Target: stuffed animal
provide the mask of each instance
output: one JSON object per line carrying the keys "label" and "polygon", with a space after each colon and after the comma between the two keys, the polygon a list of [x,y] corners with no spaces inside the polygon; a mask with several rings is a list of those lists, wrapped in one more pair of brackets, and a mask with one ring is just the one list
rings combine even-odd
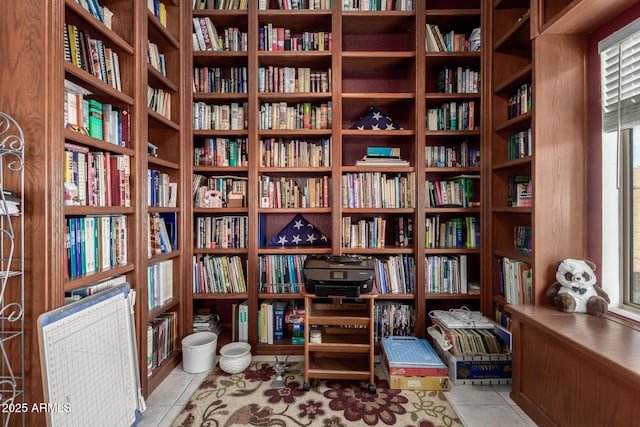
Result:
{"label": "stuffed animal", "polygon": [[556,269],[556,281],[551,285],[547,291],[547,296],[553,297],[555,306],[562,311],[567,312],[588,313],[596,316],[600,316],[606,314],[610,300],[607,294],[601,287],[596,284],[597,280],[594,272],[596,267],[593,262],[585,260],[569,259],[565,259],[557,264]]}

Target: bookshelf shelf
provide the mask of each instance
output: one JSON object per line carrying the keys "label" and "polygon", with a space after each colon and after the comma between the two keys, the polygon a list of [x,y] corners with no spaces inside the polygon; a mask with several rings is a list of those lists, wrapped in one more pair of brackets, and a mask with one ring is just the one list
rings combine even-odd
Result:
{"label": "bookshelf shelf", "polygon": [[94,97],[100,100],[111,99],[122,104],[133,105],[134,103],[133,98],[123,92],[119,91],[71,63],[64,61],[64,70],[67,77],[72,81],[82,86],[93,93]]}
{"label": "bookshelf shelf", "polygon": [[481,298],[480,294],[463,294],[441,293],[438,294],[434,293],[425,293],[425,300],[478,300]]}
{"label": "bookshelf shelf", "polygon": [[500,163],[498,163],[492,166],[492,169],[496,172],[513,169],[520,169],[523,167],[530,167],[533,161],[533,156],[529,156],[527,157],[521,158]]}
{"label": "bookshelf shelf", "polygon": [[69,280],[64,282],[64,291],[69,291],[113,276],[121,275],[125,275],[132,272],[134,269],[133,263],[128,263],[127,265],[119,266],[106,269],[95,272],[92,274]]}
{"label": "bookshelf shelf", "polygon": [[101,140],[66,129],[64,131],[64,136],[65,140],[104,151],[108,151],[114,153],[128,155],[130,156],[134,154],[134,150],[128,148],[105,142]]}
{"label": "bookshelf shelf", "polygon": [[169,32],[169,30],[161,25],[160,21],[155,17],[151,11],[147,10],[147,14],[149,26],[148,25],[149,38],[157,42],[163,40],[177,50],[181,46],[178,38]]}
{"label": "bookshelf shelf", "polygon": [[248,293],[193,293],[193,299],[204,299],[202,300],[210,299],[233,300],[248,299]]}
{"label": "bookshelf shelf", "polygon": [[500,131],[512,131],[521,128],[523,125],[530,124],[533,116],[533,111],[528,111],[530,112],[525,113],[513,118],[497,124],[494,130],[497,132]]}
{"label": "bookshelf shelf", "polygon": [[502,93],[511,92],[516,89],[523,84],[531,81],[532,77],[533,68],[531,64],[528,64],[515,72],[511,75],[507,77],[502,81],[497,84],[494,88],[494,94]]}

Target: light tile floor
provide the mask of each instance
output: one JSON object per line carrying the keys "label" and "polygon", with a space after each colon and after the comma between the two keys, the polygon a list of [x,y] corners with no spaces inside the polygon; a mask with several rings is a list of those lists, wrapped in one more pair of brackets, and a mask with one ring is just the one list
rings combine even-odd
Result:
{"label": "light tile floor", "polygon": [[[460,416],[466,427],[534,427],[537,425],[509,398],[510,385],[464,385],[458,386],[452,385],[452,389],[446,393],[450,402]],[[146,400],[147,409],[142,415],[139,427],[169,427],[181,411],[191,396],[205,378],[208,373],[192,374],[184,372],[178,365]],[[273,360],[273,358],[263,359],[257,357],[253,360]]]}

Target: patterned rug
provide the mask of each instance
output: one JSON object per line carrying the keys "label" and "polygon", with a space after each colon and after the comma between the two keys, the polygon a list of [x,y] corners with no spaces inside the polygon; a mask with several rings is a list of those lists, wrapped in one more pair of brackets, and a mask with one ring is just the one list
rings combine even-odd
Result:
{"label": "patterned rug", "polygon": [[302,362],[290,363],[286,372],[284,388],[272,389],[270,384],[274,379],[273,362],[253,362],[245,372],[234,375],[225,374],[218,366],[208,375],[174,422],[173,427],[209,427],[242,425],[261,426],[317,426],[328,427],[381,426],[388,425],[421,427],[462,426],[461,420],[440,391],[419,391],[390,389],[387,381],[380,374],[376,364],[376,394],[369,394],[367,382],[335,380],[313,380],[309,391],[303,391],[304,367]]}

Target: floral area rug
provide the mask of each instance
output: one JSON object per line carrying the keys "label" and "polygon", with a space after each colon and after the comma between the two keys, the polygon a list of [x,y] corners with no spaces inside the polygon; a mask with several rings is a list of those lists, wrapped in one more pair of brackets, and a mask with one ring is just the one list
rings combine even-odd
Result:
{"label": "floral area rug", "polygon": [[[388,425],[421,427],[462,426],[462,422],[441,391],[421,391],[390,389],[387,381],[380,375],[376,375],[376,394],[368,393],[368,382],[336,380],[312,380],[310,391],[303,391],[304,373],[303,363],[289,363],[285,378],[285,387],[277,389],[270,388],[275,376],[272,362],[255,362],[242,373],[233,375],[225,374],[218,366],[209,374],[173,423],[173,427],[215,427],[244,425],[251,426],[318,426],[327,427],[382,426]],[[376,364],[376,374],[380,374],[380,367]]]}

